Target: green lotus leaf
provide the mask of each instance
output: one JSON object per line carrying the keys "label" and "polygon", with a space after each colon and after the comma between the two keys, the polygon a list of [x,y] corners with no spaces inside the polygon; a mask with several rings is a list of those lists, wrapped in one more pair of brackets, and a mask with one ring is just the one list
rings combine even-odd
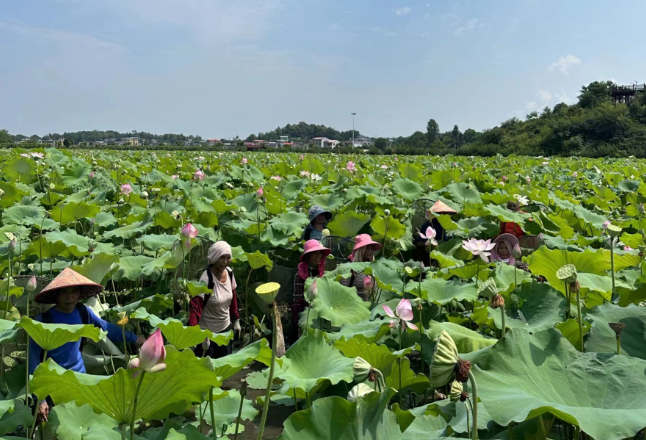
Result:
{"label": "green lotus leaf", "polygon": [[99,328],[91,325],[44,324],[31,319],[25,316],[23,316],[17,326],[24,329],[34,341],[38,345],[44,350],[49,351],[59,347],[69,342],[73,342],[85,337],[97,342],[105,337],[106,333]]}
{"label": "green lotus leaf", "polygon": [[383,237],[387,236],[389,239],[398,240],[406,234],[406,227],[396,219],[392,217],[387,217],[385,218],[377,214],[370,224],[372,229],[378,237]]}
{"label": "green lotus leaf", "polygon": [[507,222],[519,224],[523,224],[530,216],[529,214],[524,214],[519,212],[511,211],[502,206],[498,205],[492,205],[490,204],[485,206],[485,211],[490,215],[496,218],[502,222]]}
{"label": "green lotus leaf", "polygon": [[420,184],[408,179],[404,178],[400,178],[393,181],[392,186],[394,193],[406,200],[412,201],[420,198],[424,192],[424,188]]}
{"label": "green lotus leaf", "polygon": [[0,319],[0,342],[13,339],[17,333],[18,329],[15,321],[11,321],[4,319]]}
{"label": "green lotus leaf", "polygon": [[[473,421],[471,417],[471,409],[467,402],[451,401],[448,399],[437,402],[424,406],[412,409],[410,412],[418,417],[421,415],[440,417],[447,421],[452,430],[458,433],[465,433],[471,431]],[[491,429],[496,427],[481,401],[478,406],[478,426],[479,430]],[[471,389],[465,383],[463,387],[467,392],[471,394]]]}
{"label": "green lotus leaf", "polygon": [[105,414],[96,414],[90,405],[77,406],[75,402],[70,402],[62,404],[57,404],[51,411],[45,428],[45,436],[49,436],[61,439],[70,440],[83,440],[91,429],[95,427],[102,426],[111,429],[118,427],[118,422]]}
{"label": "green lotus leaf", "polygon": [[[233,389],[229,391],[223,396],[214,401],[213,406],[214,404],[215,423],[211,420],[209,404],[208,400],[201,404],[201,410],[205,416],[204,418],[210,426],[214,426],[217,430],[221,429],[223,425],[229,425],[237,419],[241,401],[241,396],[238,390]],[[259,411],[254,408],[251,400],[245,398],[243,402],[240,423],[244,420],[252,420],[257,416]]]}
{"label": "green lotus leaf", "polygon": [[215,334],[208,330],[204,330],[197,326],[193,326],[185,327],[181,321],[170,318],[161,323],[157,324],[169,344],[174,346],[177,350],[181,350],[198,345],[208,338],[219,346],[227,345],[233,338],[233,332],[231,331],[224,333]]}
{"label": "green lotus leaf", "polygon": [[82,266],[72,266],[73,270],[85,276],[96,283],[102,284],[106,277],[112,270],[114,264],[119,260],[119,256],[105,253],[97,253],[99,254],[94,254],[92,259],[86,260]]}
{"label": "green lotus leaf", "polygon": [[284,381],[281,390],[283,394],[290,395],[290,390],[299,390],[309,394],[315,393],[324,383],[336,384],[342,381],[350,383],[354,380],[354,360],[343,356],[337,349],[330,347],[324,338],[323,332],[316,331],[301,338],[286,351],[282,366],[275,376]]}
{"label": "green lotus leaf", "polygon": [[479,192],[475,186],[462,182],[455,182],[457,183],[452,183],[441,190],[441,192],[448,193],[453,201],[463,206],[468,202],[478,204],[482,204],[482,199]]}
{"label": "green lotus leaf", "polygon": [[349,339],[352,338],[356,338],[367,343],[375,343],[388,333],[390,329],[389,324],[390,323],[380,320],[371,321],[367,320],[356,324],[344,324],[338,332],[330,333],[326,333],[326,338],[330,341],[335,341],[341,338]]}
{"label": "green lotus leaf", "polygon": [[335,211],[340,208],[345,204],[345,200],[341,192],[334,192],[327,194],[322,194],[311,196],[309,202],[309,206],[317,205],[326,210],[331,211]]}
{"label": "green lotus leaf", "polygon": [[33,159],[20,157],[15,157],[5,161],[2,170],[3,177],[5,177],[11,180],[21,182],[27,184],[33,182],[36,178],[37,165]]}
{"label": "green lotus leaf", "polygon": [[149,234],[138,238],[136,240],[138,244],[142,244],[147,249],[153,251],[159,251],[163,249],[170,250],[174,244],[178,239],[178,235],[158,234]]}
{"label": "green lotus leaf", "polygon": [[460,301],[465,300],[471,302],[478,299],[478,290],[473,283],[465,283],[455,279],[448,281],[441,278],[433,278],[427,277],[418,287],[418,283],[412,282],[408,283],[406,291],[415,295],[420,296],[418,291],[421,287],[421,297],[430,302],[441,305],[445,305],[455,300]]}
{"label": "green lotus leaf", "polygon": [[[106,414],[120,423],[129,423],[132,416],[132,407],[137,380],[132,378],[132,370],[120,369],[112,376],[94,376],[65,370],[56,364],[51,358],[36,368],[32,382],[32,392],[41,397],[50,395],[57,404],[75,401],[77,405],[89,404],[95,412]],[[201,401],[211,387],[219,385],[218,379],[213,372],[213,366],[209,358],[197,358],[191,350],[178,351],[167,345],[165,362],[167,367],[164,371],[145,374],[138,399],[136,418],[147,420],[155,418],[162,419],[171,413],[180,414],[194,402]]]}
{"label": "green lotus leaf", "polygon": [[12,433],[20,426],[30,426],[33,420],[32,412],[30,408],[24,404],[22,400],[15,399],[13,400],[4,400],[0,401],[0,435],[4,436],[7,434]]}
{"label": "green lotus leaf", "polygon": [[[215,386],[221,386],[224,381],[235,374],[249,364],[255,360],[268,366],[271,361],[271,350],[266,339],[261,339],[249,345],[235,353],[218,359],[213,359],[212,362],[218,382]],[[276,359],[276,368],[280,367],[282,363],[282,358]]]}
{"label": "green lotus leaf", "polygon": [[2,214],[2,220],[3,224],[12,224],[32,226],[35,224],[41,224],[44,218],[46,211],[42,206],[16,204],[4,210]]}
{"label": "green lotus leaf", "polygon": [[273,218],[270,224],[273,229],[281,231],[289,235],[300,236],[302,233],[303,227],[310,222],[306,214],[294,212],[286,212],[277,217]]}
{"label": "green lotus leaf", "polygon": [[369,318],[371,315],[368,309],[369,305],[358,296],[355,288],[348,288],[335,281],[328,278],[322,278],[317,280],[317,286],[318,294],[316,299],[313,303],[312,309],[317,312],[319,316],[331,322],[333,326],[339,327],[345,324],[356,324]]}
{"label": "green lotus leaf", "polygon": [[[399,360],[400,356],[395,355],[384,345],[369,344],[359,338],[353,338],[349,340],[340,339],[334,342],[334,347],[338,349],[347,357],[360,357],[367,361],[370,365],[379,370],[383,375],[387,386],[396,390],[400,390],[399,381],[399,377],[400,365]],[[427,390],[429,385],[429,381],[427,377],[421,374],[416,374],[411,370],[409,359],[403,357],[401,363],[402,379],[401,386],[401,390],[405,392],[412,391],[419,394]]]}
{"label": "green lotus leaf", "polygon": [[118,237],[124,239],[128,239],[132,238],[138,234],[144,234],[148,227],[152,225],[153,221],[149,219],[145,219],[140,222],[129,224],[116,229],[105,232],[103,236],[107,239],[110,239],[114,237]]}
{"label": "green lotus leaf", "polygon": [[165,211],[157,211],[153,216],[153,226],[158,226],[164,229],[168,229],[175,230],[181,226],[181,220],[173,218],[170,213]]}
{"label": "green lotus leaf", "polygon": [[446,331],[453,340],[456,347],[459,353],[468,353],[479,350],[497,343],[496,339],[491,338],[484,336],[479,333],[466,328],[457,324],[449,322],[441,322],[431,321],[425,333],[431,340],[436,340],[440,335],[442,331]]}
{"label": "green lotus leaf", "polygon": [[210,294],[212,291],[208,287],[207,283],[203,281],[190,280],[186,280],[182,278],[178,278],[178,282],[181,286],[185,281],[187,293],[192,297],[197,296],[201,294]]}
{"label": "green lotus leaf", "polygon": [[498,288],[498,293],[505,295],[511,293],[516,287],[528,282],[532,282],[531,274],[525,271],[517,269],[513,266],[505,264],[498,264],[496,267],[493,277]]}
{"label": "green lotus leaf", "polygon": [[589,311],[586,317],[591,320],[593,324],[585,344],[586,351],[605,353],[616,353],[617,348],[616,339],[616,333],[609,327],[608,323],[622,323],[627,325],[621,333],[621,354],[646,359],[646,341],[644,334],[646,327],[646,308],[633,305],[625,307],[620,307],[611,303],[606,303]]}
{"label": "green lotus leaf", "polygon": [[459,359],[458,350],[452,338],[446,330],[441,330],[439,335],[435,341],[435,347],[429,373],[432,388],[436,388],[447,384],[453,376],[455,367]]}
{"label": "green lotus leaf", "polygon": [[94,218],[95,225],[103,228],[111,226],[118,224],[118,220],[114,216],[112,213],[106,212],[99,212]]}
{"label": "green lotus leaf", "polygon": [[[400,261],[390,260],[381,258],[371,263],[368,269],[365,270],[365,273],[373,275],[376,279],[377,285],[380,289],[387,290],[393,292],[401,292],[404,287],[400,272],[404,266]],[[351,263],[345,267],[354,268],[352,265],[361,263]],[[361,270],[357,268],[353,270]]]}
{"label": "green lotus leaf", "polygon": [[567,423],[577,426],[593,438],[611,440],[617,440],[632,436],[642,429],[646,415],[646,361],[626,356],[600,355],[596,353],[580,353],[554,328],[532,335],[522,330],[513,329],[491,349],[484,369],[473,368],[478,385],[478,396],[495,422],[506,427],[511,421],[522,422],[544,413],[551,413]]}
{"label": "green lotus leaf", "polygon": [[397,165],[397,168],[402,177],[415,181],[419,181],[424,173],[424,169],[420,165],[412,163],[406,163],[402,162]]}
{"label": "green lotus leaf", "polygon": [[67,249],[64,253],[72,255],[78,258],[89,254],[89,246],[90,240],[86,237],[77,234],[75,230],[71,229],[68,229],[64,231],[55,231],[45,234],[45,240],[49,243],[63,243]]}
{"label": "green lotus leaf", "polygon": [[61,241],[49,242],[45,236],[41,236],[30,244],[29,248],[24,252],[23,256],[35,255],[41,258],[46,259],[58,256],[62,253],[67,249],[67,245]]}
{"label": "green lotus leaf", "polygon": [[127,279],[133,281],[138,280],[144,273],[143,266],[156,260],[154,258],[143,255],[133,256],[121,257],[118,262],[119,268],[114,277],[115,281],[118,281],[122,279]]}
{"label": "green lotus leaf", "polygon": [[265,267],[269,272],[273,267],[273,262],[269,259],[268,255],[262,253],[258,251],[253,252],[255,253],[245,253],[248,262],[251,268],[255,270]]}
{"label": "green lotus leaf", "polygon": [[23,196],[27,193],[19,189],[13,183],[1,181],[0,184],[0,188],[4,193],[0,199],[0,208],[5,209],[19,203]]}
{"label": "green lotus leaf", "polygon": [[85,202],[75,203],[77,202],[71,202],[61,207],[60,205],[52,209],[51,214],[51,218],[62,224],[65,224],[77,221],[78,219],[87,218],[87,219],[94,218],[102,209],[98,206],[93,204],[89,204]]}
{"label": "green lotus leaf", "polygon": [[18,298],[22,296],[24,292],[24,288],[16,285],[14,278],[10,278],[6,279],[0,279],[0,296],[5,298],[13,296]]}
{"label": "green lotus leaf", "polygon": [[[559,330],[562,334],[572,345],[578,349],[581,345],[581,339],[579,331],[578,321],[574,319],[569,319],[565,321],[557,324],[556,324],[555,328]],[[583,335],[584,339],[590,329],[590,323],[585,320],[582,320],[582,325]]]}
{"label": "green lotus leaf", "polygon": [[367,214],[356,212],[352,210],[348,210],[334,217],[332,221],[327,226],[332,235],[343,237],[355,237],[370,220],[370,218]]}
{"label": "green lotus leaf", "polygon": [[309,409],[293,413],[284,423],[284,431],[276,440],[369,440],[382,439],[395,440],[409,438],[401,433],[395,414],[388,410],[387,406],[394,393],[393,389],[382,393],[373,392],[358,398],[356,402],[350,402],[340,397],[329,397],[316,400]]}

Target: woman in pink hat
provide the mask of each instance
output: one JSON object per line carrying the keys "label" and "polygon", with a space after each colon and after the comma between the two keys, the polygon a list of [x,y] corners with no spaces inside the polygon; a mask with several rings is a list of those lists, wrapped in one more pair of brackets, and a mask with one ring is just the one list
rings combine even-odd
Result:
{"label": "woman in pink hat", "polygon": [[[374,253],[382,248],[381,244],[373,240],[369,234],[360,234],[355,239],[355,244],[349,259],[353,262],[372,262],[374,259]],[[368,286],[374,285],[374,281],[372,277],[361,272],[355,272],[353,269],[351,277],[342,281],[342,284],[348,287],[355,287],[359,296],[365,301],[370,301],[370,292]]]}
{"label": "woman in pink hat", "polygon": [[497,261],[526,270],[526,266],[522,261],[518,260],[514,257],[514,254],[520,255],[521,251],[518,238],[511,234],[502,234],[496,238],[493,242],[496,246],[492,249],[490,257],[491,261]]}
{"label": "woman in pink hat", "polygon": [[323,276],[325,269],[325,261],[327,256],[331,254],[331,250],[325,247],[317,240],[312,239],[305,242],[304,247],[304,251],[300,258],[300,262],[297,268],[297,272],[295,275],[293,285],[292,320],[292,343],[298,339],[298,329],[299,315],[305,308],[307,304],[304,298],[304,285],[308,277],[317,278]]}

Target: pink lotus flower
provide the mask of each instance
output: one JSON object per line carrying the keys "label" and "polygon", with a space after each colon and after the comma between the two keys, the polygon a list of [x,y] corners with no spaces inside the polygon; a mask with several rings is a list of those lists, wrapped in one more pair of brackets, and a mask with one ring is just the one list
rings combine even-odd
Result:
{"label": "pink lotus flower", "polygon": [[32,292],[36,290],[37,286],[37,280],[35,276],[32,276],[26,286],[27,293],[28,292]]}
{"label": "pink lotus flower", "polygon": [[474,238],[467,240],[463,240],[462,248],[470,252],[475,256],[481,256],[482,260],[488,263],[489,261],[490,252],[496,245],[495,243],[491,243],[491,239],[485,240],[477,240]]}
{"label": "pink lotus flower", "polygon": [[458,166],[457,162],[453,162],[452,165],[453,168],[457,168]]}
{"label": "pink lotus flower", "polygon": [[196,180],[200,181],[204,179],[205,175],[200,169],[199,169],[194,172],[193,179]]}
{"label": "pink lotus flower", "polygon": [[248,163],[248,159],[247,158],[243,158],[241,161],[241,164],[246,164]]}
{"label": "pink lotus flower", "polygon": [[506,176],[502,176],[502,181],[505,182],[507,181],[507,177]]}
{"label": "pink lotus flower", "polygon": [[418,330],[418,327],[410,322],[414,317],[411,305],[409,299],[402,299],[397,306],[394,314],[392,309],[386,305],[382,305],[382,306],[388,317],[393,318],[390,323],[390,328],[395,328],[401,325],[405,324],[409,328],[413,330]]}
{"label": "pink lotus flower", "polygon": [[301,154],[300,157],[301,162],[304,158],[304,155]]}
{"label": "pink lotus flower", "polygon": [[394,158],[395,161],[398,161],[398,157],[396,155]]}
{"label": "pink lotus flower", "polygon": [[432,244],[437,246],[438,244],[439,243],[435,240],[436,234],[436,233],[435,229],[430,226],[425,230],[427,231],[421,232],[420,230],[419,236],[423,239],[427,240]]}
{"label": "pink lotus flower", "polygon": [[605,231],[607,228],[611,223],[610,221],[606,220],[607,221],[603,222],[602,227]]}
{"label": "pink lotus flower", "polygon": [[272,176],[270,179],[271,180],[280,181],[283,179],[279,176]]}
{"label": "pink lotus flower", "polygon": [[144,343],[141,347],[139,357],[130,361],[128,368],[138,370],[133,374],[133,378],[136,377],[144,371],[150,373],[154,373],[162,371],[166,369],[166,365],[164,362],[166,355],[163,338],[161,334],[161,330],[158,328]]}
{"label": "pink lotus flower", "polygon": [[308,177],[310,174],[310,172],[306,171],[301,171],[300,174],[301,176]]}
{"label": "pink lotus flower", "polygon": [[349,161],[346,166],[347,170],[351,172],[355,172],[356,170],[356,166],[354,162],[350,161]]}
{"label": "pink lotus flower", "polygon": [[89,174],[89,178],[92,179],[95,177],[95,171],[91,171]]}
{"label": "pink lotus flower", "polygon": [[133,191],[131,185],[128,183],[126,183],[121,185],[121,193],[125,195],[128,195]]}
{"label": "pink lotus flower", "polygon": [[381,169],[388,169],[388,166],[384,164],[385,165],[381,165]]}
{"label": "pink lotus flower", "polygon": [[256,191],[256,194],[258,197],[262,197],[264,195],[264,191],[262,187],[261,187]]}
{"label": "pink lotus flower", "polygon": [[364,278],[364,288],[368,291],[372,291],[374,287],[374,281],[372,277],[370,276],[368,276]]}
{"label": "pink lotus flower", "polygon": [[198,236],[199,230],[192,225],[191,223],[187,223],[181,230],[181,234],[188,238],[194,238]]}
{"label": "pink lotus flower", "polygon": [[178,178],[180,176],[178,175],[173,175],[170,177],[174,180]]}
{"label": "pink lotus flower", "polygon": [[633,249],[629,246],[624,246],[623,250],[625,251],[629,251]]}
{"label": "pink lotus flower", "polygon": [[21,157],[30,158],[30,155],[26,153],[21,153],[20,155]]}

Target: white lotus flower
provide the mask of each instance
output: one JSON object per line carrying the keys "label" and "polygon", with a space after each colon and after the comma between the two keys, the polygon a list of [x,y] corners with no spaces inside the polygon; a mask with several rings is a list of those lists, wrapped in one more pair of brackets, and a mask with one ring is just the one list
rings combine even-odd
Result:
{"label": "white lotus flower", "polygon": [[530,202],[528,197],[522,195],[516,194],[514,194],[514,198],[522,205],[528,205]]}
{"label": "white lotus flower", "polygon": [[320,175],[316,174],[311,174],[310,177],[310,179],[314,181],[318,181],[322,180],[322,177]]}
{"label": "white lotus flower", "polygon": [[463,240],[462,248],[470,252],[475,256],[481,256],[482,260],[488,263],[489,261],[490,252],[496,245],[495,243],[491,243],[491,239],[485,240],[477,240],[474,238],[467,240]]}

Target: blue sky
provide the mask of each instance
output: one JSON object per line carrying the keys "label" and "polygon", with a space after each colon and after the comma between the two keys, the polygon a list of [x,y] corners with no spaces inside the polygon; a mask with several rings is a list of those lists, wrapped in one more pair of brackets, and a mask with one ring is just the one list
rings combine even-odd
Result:
{"label": "blue sky", "polygon": [[461,130],[490,128],[511,117],[523,117],[530,111],[561,102],[574,103],[581,86],[595,80],[613,79],[621,83],[646,82],[643,21],[646,7],[644,0],[440,0],[3,0],[0,11],[0,126],[13,133],[34,134],[94,129],[194,134],[209,138],[242,136],[301,121],[329,125],[341,130],[351,129],[351,112],[357,112],[356,129],[370,136],[399,136],[425,129],[428,118],[435,118],[444,132],[457,124]]}

